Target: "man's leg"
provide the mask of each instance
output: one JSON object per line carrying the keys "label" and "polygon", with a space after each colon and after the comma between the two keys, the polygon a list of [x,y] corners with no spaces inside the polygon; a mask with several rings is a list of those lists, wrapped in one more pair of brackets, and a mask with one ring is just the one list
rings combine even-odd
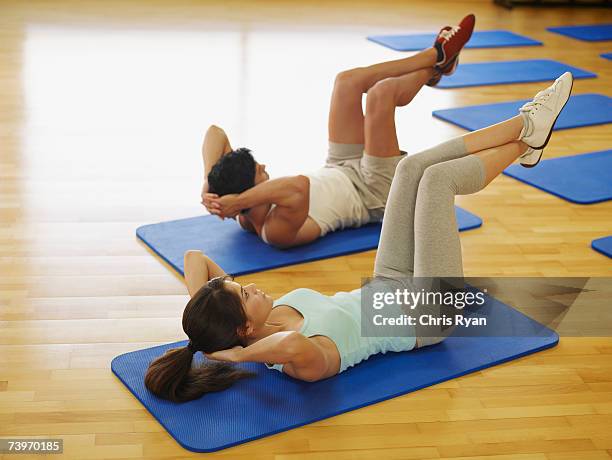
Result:
{"label": "man's leg", "polygon": [[432,67],[416,71],[404,76],[384,79],[375,84],[368,92],[366,104],[365,129],[365,152],[369,155],[379,157],[390,157],[400,155],[400,151],[397,138],[395,122],[395,108],[406,105],[414,98],[424,84],[430,79],[434,72]]}
{"label": "man's leg", "polygon": [[[366,136],[363,125],[364,119],[362,111],[362,94],[369,91],[377,82],[389,78],[400,77],[421,69],[432,69],[437,65],[437,71],[445,75],[451,74],[456,67],[458,55],[471,36],[475,22],[474,15],[468,15],[455,27],[445,26],[437,36],[433,47],[407,58],[377,64],[367,67],[355,69],[340,73],[336,79],[330,108],[329,125],[329,139],[331,143],[348,144],[364,144]],[[430,76],[424,83],[428,82],[434,74],[433,71]]]}
{"label": "man's leg", "polygon": [[364,125],[364,117],[362,107],[362,96],[379,81],[388,78],[402,76],[421,69],[433,69],[437,56],[436,49],[430,48],[415,55],[402,59],[381,63],[366,67],[341,72],[336,78],[332,95],[328,124],[329,130],[329,140],[334,143],[351,144],[365,144]]}

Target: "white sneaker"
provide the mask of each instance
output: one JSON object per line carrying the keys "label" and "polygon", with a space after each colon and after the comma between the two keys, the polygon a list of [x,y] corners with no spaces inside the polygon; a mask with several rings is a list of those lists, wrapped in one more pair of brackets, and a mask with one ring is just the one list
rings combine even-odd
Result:
{"label": "white sneaker", "polygon": [[568,101],[573,85],[573,77],[570,72],[566,72],[557,79],[551,86],[536,94],[533,100],[523,105],[518,111],[522,115],[524,125],[520,135],[519,139],[535,149],[541,149],[546,146],[550,138],[555,123],[560,113]]}
{"label": "white sneaker", "polygon": [[535,149],[529,146],[524,154],[520,156],[520,162],[521,166],[528,168],[535,167],[539,162],[543,153],[543,149]]}

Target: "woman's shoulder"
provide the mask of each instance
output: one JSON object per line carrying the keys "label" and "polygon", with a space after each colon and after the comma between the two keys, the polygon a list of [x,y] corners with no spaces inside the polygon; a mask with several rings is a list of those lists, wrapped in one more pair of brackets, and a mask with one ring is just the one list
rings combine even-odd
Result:
{"label": "woman's shoulder", "polygon": [[312,289],[306,288],[297,288],[285,294],[280,297],[274,302],[274,306],[285,304],[293,300],[297,300],[299,301],[305,299],[321,297],[326,297],[318,291]]}

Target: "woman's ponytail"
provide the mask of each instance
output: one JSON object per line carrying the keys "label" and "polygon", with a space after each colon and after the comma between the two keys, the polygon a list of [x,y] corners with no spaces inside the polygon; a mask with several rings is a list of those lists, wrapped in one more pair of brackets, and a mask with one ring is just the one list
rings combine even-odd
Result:
{"label": "woman's ponytail", "polygon": [[165,354],[151,362],[145,376],[145,386],[156,396],[176,402],[183,402],[196,399],[209,392],[225,390],[238,380],[256,375],[250,372],[236,367],[230,363],[210,361],[200,366],[192,367],[193,354],[189,347],[183,347],[168,350]]}

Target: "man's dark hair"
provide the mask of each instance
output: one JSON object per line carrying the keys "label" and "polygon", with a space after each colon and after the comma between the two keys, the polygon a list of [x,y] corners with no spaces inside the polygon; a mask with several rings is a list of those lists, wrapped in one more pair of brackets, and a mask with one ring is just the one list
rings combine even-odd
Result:
{"label": "man's dark hair", "polygon": [[212,168],[208,176],[209,191],[220,196],[231,194],[237,194],[241,193],[255,185],[255,178],[256,164],[250,150],[246,148],[240,148],[222,156]]}

